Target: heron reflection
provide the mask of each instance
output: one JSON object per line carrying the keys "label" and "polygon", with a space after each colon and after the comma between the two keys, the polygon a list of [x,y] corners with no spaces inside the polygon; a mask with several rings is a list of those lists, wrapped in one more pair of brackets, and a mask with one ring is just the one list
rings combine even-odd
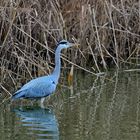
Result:
{"label": "heron reflection", "polygon": [[21,122],[22,126],[26,127],[29,131],[27,131],[29,135],[34,135],[40,139],[51,139],[58,140],[59,138],[59,133],[57,120],[55,116],[53,111],[51,109],[47,109],[39,107],[31,107],[25,106],[27,107],[17,108],[13,110],[20,119],[18,120]]}

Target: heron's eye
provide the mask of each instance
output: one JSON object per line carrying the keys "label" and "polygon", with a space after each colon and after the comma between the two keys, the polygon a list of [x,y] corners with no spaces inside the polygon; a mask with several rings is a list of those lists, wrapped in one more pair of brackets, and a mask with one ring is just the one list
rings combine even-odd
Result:
{"label": "heron's eye", "polygon": [[66,42],[68,41],[60,41],[58,44],[58,45],[63,44],[63,45],[68,43]]}
{"label": "heron's eye", "polygon": [[67,42],[61,42],[58,44],[67,44]]}

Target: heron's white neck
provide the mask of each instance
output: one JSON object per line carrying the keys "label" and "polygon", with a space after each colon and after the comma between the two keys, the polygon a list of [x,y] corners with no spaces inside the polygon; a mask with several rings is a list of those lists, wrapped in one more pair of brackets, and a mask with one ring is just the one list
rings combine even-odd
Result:
{"label": "heron's white neck", "polygon": [[54,70],[52,74],[55,78],[54,78],[56,83],[58,83],[59,77],[60,77],[61,63],[60,57],[61,51],[63,48],[60,46],[58,46],[55,52],[55,66]]}

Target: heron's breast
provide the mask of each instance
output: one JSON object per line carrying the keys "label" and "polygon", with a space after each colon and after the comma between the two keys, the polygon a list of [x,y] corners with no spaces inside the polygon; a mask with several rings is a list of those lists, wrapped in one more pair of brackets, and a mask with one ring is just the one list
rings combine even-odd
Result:
{"label": "heron's breast", "polygon": [[56,88],[57,84],[53,81],[51,81],[49,86],[46,87],[46,91],[50,93],[50,94],[54,92]]}

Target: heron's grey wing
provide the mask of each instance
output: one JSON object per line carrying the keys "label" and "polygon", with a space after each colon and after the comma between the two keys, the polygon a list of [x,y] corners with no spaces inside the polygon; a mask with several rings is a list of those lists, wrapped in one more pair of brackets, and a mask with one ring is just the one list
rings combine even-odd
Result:
{"label": "heron's grey wing", "polygon": [[19,90],[13,95],[13,99],[22,98],[39,98],[47,96],[54,92],[56,88],[56,85],[53,81],[51,77],[52,76],[46,76],[38,78],[32,80],[26,84]]}
{"label": "heron's grey wing", "polygon": [[28,90],[25,97],[28,98],[39,98],[47,96],[54,92],[56,88],[56,85],[52,82],[54,81],[49,80],[51,81],[45,82],[41,82],[43,81],[39,82],[32,87]]}

